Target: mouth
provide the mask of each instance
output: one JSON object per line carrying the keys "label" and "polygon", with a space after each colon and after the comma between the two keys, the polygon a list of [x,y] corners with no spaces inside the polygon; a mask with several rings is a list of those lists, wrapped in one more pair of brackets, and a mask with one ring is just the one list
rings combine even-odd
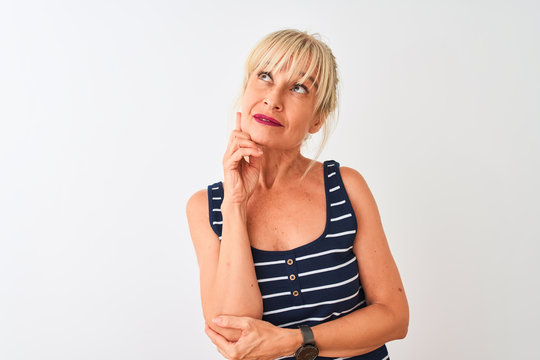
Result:
{"label": "mouth", "polygon": [[265,115],[263,114],[255,114],[253,116],[256,121],[262,124],[273,126],[281,127],[283,126],[280,122],[273,118]]}

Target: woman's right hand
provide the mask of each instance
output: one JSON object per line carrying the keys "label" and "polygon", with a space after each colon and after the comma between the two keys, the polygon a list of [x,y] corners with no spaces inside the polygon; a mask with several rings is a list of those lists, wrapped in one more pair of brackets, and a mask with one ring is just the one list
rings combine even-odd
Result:
{"label": "woman's right hand", "polygon": [[[236,127],[231,133],[227,149],[223,158],[224,178],[225,185],[224,188],[224,202],[246,205],[249,198],[253,193],[258,181],[262,151],[255,142],[251,140],[250,135],[241,130],[241,112],[236,112]],[[249,162],[244,159],[249,156]]]}

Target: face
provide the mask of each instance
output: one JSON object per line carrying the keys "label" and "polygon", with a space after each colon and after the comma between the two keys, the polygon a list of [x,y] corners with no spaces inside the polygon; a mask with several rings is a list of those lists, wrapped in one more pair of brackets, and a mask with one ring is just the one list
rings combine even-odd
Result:
{"label": "face", "polygon": [[323,124],[313,116],[316,97],[316,88],[312,80],[307,80],[305,84],[300,84],[301,74],[294,76],[288,81],[286,71],[276,72],[255,72],[250,77],[242,101],[242,119],[241,124],[242,130],[250,134],[252,140],[261,145],[271,148],[282,150],[287,150],[299,148],[307,133],[316,133]]}

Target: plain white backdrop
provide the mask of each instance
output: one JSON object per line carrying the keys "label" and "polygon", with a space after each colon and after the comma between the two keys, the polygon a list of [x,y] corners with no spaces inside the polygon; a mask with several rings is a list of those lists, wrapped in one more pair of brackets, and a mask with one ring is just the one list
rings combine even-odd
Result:
{"label": "plain white backdrop", "polygon": [[388,241],[399,268],[410,305],[410,328],[406,340],[388,343],[391,359],[516,359],[534,356],[540,318],[538,280],[540,176],[540,65],[540,5],[534,1],[240,1],[232,2],[126,1],[0,1],[0,358],[7,360],[221,359],[204,332],[199,297],[198,269],[185,217],[185,203],[192,193],[222,179],[221,160],[228,136],[234,98],[241,84],[244,61],[250,50],[266,33],[286,27],[320,33],[337,57],[341,80],[341,119],[319,160],[334,159],[363,173],[377,201]]}

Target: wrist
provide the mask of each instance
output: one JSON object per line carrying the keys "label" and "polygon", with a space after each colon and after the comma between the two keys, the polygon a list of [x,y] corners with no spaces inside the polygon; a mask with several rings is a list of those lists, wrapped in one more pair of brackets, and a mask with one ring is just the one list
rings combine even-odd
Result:
{"label": "wrist", "polygon": [[240,216],[243,220],[247,220],[247,204],[243,203],[233,202],[228,201],[224,199],[221,205],[221,210],[222,214],[227,214],[228,217],[236,216]]}
{"label": "wrist", "polygon": [[296,351],[303,343],[303,338],[300,329],[283,329],[283,337],[281,350],[282,348],[284,353],[279,356],[288,356],[293,355]]}
{"label": "wrist", "polygon": [[294,355],[297,360],[312,360],[316,359],[319,353],[319,350],[315,342],[314,334],[310,326],[305,324],[301,324],[299,328],[302,338],[302,344],[297,350]]}

